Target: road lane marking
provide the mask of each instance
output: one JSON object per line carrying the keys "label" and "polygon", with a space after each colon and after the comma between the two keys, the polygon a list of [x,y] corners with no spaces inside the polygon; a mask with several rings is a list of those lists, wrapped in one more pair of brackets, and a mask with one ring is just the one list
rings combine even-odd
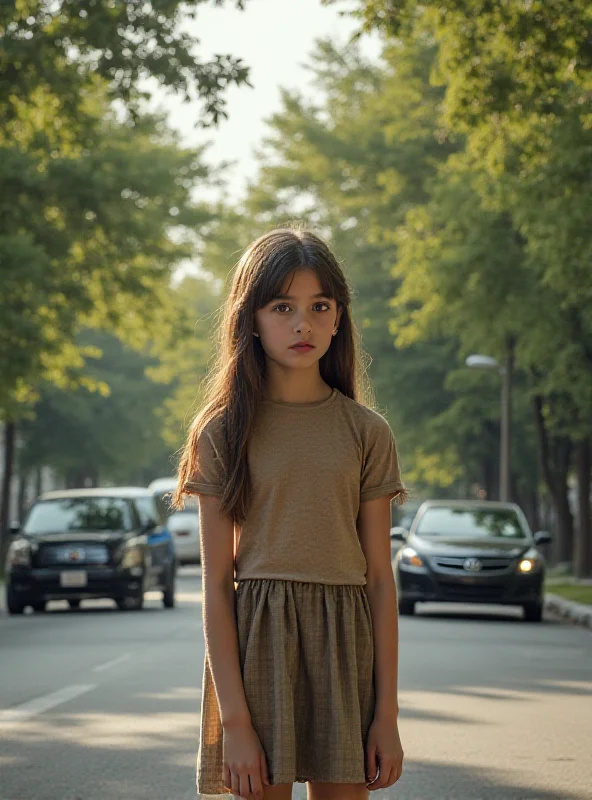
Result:
{"label": "road lane marking", "polygon": [[99,665],[93,667],[93,671],[98,672],[104,671],[118,664],[128,660],[130,657],[130,653],[126,653],[109,661]]}
{"label": "road lane marking", "polygon": [[0,710],[0,725],[9,723],[25,721],[30,719],[61,704],[73,699],[96,688],[96,684],[85,685],[72,685],[51,693],[44,695],[12,708]]}

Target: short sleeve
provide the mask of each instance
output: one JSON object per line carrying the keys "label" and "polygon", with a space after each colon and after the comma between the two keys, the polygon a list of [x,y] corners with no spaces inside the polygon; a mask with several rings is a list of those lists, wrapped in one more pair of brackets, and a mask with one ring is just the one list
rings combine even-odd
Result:
{"label": "short sleeve", "polygon": [[182,488],[185,493],[211,495],[221,497],[224,490],[224,469],[222,457],[222,446],[220,426],[210,421],[204,428],[200,435],[197,445],[197,452],[196,467]]}
{"label": "short sleeve", "polygon": [[402,505],[408,498],[408,492],[402,481],[398,454],[395,439],[389,425],[384,418],[377,414],[367,431],[364,452],[364,462],[362,467],[360,493],[360,501],[372,500],[387,495],[395,499],[396,505]]}

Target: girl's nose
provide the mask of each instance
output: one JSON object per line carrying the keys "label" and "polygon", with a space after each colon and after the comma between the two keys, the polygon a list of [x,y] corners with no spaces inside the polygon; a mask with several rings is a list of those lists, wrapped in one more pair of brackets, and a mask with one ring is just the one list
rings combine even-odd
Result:
{"label": "girl's nose", "polygon": [[311,331],[311,326],[307,319],[301,319],[295,326],[295,333],[301,333],[305,332],[310,333]]}

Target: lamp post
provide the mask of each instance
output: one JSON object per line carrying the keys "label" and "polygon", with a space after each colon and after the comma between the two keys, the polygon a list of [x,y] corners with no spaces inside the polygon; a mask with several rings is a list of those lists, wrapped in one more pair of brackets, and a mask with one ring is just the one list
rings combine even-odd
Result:
{"label": "lamp post", "polygon": [[511,429],[511,389],[513,366],[513,343],[509,341],[506,361],[501,366],[496,359],[486,355],[474,354],[467,357],[465,363],[469,367],[473,367],[497,370],[501,377],[501,411],[499,481],[501,501],[510,501],[510,451]]}

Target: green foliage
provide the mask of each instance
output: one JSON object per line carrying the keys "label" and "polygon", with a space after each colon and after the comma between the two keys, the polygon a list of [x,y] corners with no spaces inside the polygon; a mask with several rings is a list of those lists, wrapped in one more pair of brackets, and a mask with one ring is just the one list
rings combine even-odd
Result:
{"label": "green foliage", "polygon": [[[248,83],[248,70],[241,60],[228,55],[217,55],[205,62],[198,59],[194,39],[182,26],[183,21],[198,18],[198,8],[207,0],[142,2],[134,0],[59,0],[49,3],[42,0],[19,0],[0,4],[0,32],[3,43],[0,66],[0,114],[9,118],[18,114],[18,104],[39,90],[49,95],[63,118],[78,119],[84,106],[85,90],[99,82],[108,86],[109,98],[122,101],[128,112],[137,115],[141,100],[149,95],[148,77],[190,101],[199,100],[204,106],[203,125],[213,124],[226,115],[223,94],[228,85]],[[235,6],[244,7],[244,0],[236,0]],[[222,5],[225,0],[215,0],[215,5]]]}
{"label": "green foliage", "polygon": [[[70,345],[77,330],[85,326],[115,330],[131,341],[148,327],[159,306],[173,266],[194,251],[190,233],[211,218],[209,211],[190,202],[191,187],[208,177],[199,151],[181,150],[172,136],[163,136],[161,119],[145,117],[134,126],[118,122],[100,102],[101,119],[97,116],[85,142],[70,143],[67,136],[55,135],[52,149],[46,149],[47,139],[36,125],[46,108],[41,103],[36,120],[28,120],[28,135],[22,121],[9,124],[0,142],[0,268],[7,291],[2,293],[0,321],[0,366],[4,378],[0,392],[0,406],[6,415],[15,417],[22,402],[34,399],[37,382],[51,380],[66,386],[70,369],[79,367],[82,354]],[[14,129],[21,130],[21,142],[15,142],[11,135]]]}
{"label": "green foliage", "polygon": [[93,348],[96,356],[85,363],[85,372],[103,391],[90,391],[84,387],[63,391],[50,384],[43,385],[33,418],[20,424],[19,433],[23,443],[20,454],[19,469],[24,475],[38,465],[49,464],[70,484],[82,485],[85,479],[107,483],[145,483],[155,476],[151,470],[155,463],[166,467],[169,453],[162,437],[158,409],[168,393],[168,387],[153,383],[146,375],[147,368],[156,363],[154,359],[125,347],[113,336],[85,330],[80,336],[80,345]]}

